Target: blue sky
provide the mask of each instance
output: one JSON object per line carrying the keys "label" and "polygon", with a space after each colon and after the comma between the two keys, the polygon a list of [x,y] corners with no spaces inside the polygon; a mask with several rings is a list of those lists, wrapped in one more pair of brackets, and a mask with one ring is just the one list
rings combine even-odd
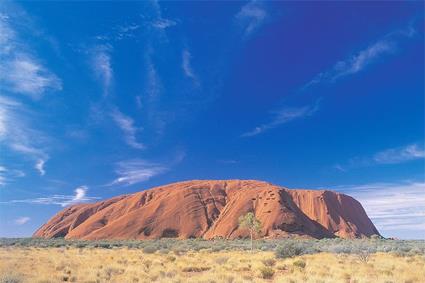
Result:
{"label": "blue sky", "polygon": [[260,179],[291,188],[326,188],[344,192],[359,199],[382,234],[407,239],[425,237],[424,65],[424,8],[421,2],[316,2],[125,2],[3,2],[0,9],[0,236],[28,236],[55,213],[72,203],[89,202],[177,181],[192,179]]}

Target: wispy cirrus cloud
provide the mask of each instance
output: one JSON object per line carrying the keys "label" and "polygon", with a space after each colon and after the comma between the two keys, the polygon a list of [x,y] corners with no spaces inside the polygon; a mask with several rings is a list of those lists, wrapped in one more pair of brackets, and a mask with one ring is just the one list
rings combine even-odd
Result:
{"label": "wispy cirrus cloud", "polygon": [[383,232],[386,236],[397,236],[397,230],[408,230],[420,232],[425,236],[425,182],[420,182],[405,181],[393,183],[374,183],[358,185],[340,186],[332,188],[350,195],[360,201],[367,213],[379,230]]}
{"label": "wispy cirrus cloud", "polygon": [[44,167],[46,160],[42,159],[38,159],[35,165],[35,167],[38,171],[41,176],[44,176],[46,172],[44,168]]}
{"label": "wispy cirrus cloud", "polygon": [[0,203],[5,204],[9,204],[22,203],[30,204],[53,205],[59,205],[63,207],[79,203],[84,203],[94,201],[100,199],[99,197],[93,197],[87,196],[88,186],[80,186],[75,189],[73,195],[64,195],[56,194],[51,196],[35,198],[31,199],[22,199],[12,200],[0,202]]}
{"label": "wispy cirrus cloud", "polygon": [[265,132],[269,130],[297,119],[308,117],[312,115],[318,111],[319,107],[319,103],[317,102],[314,104],[301,107],[294,108],[284,107],[277,111],[272,112],[273,116],[272,120],[270,122],[260,125],[256,127],[252,130],[242,134],[241,137],[250,137],[258,135]]}
{"label": "wispy cirrus cloud", "polygon": [[264,22],[268,15],[267,12],[260,1],[253,0],[241,7],[240,11],[235,15],[235,19],[237,23],[241,29],[244,35],[244,37],[248,37],[250,35],[261,26]]}
{"label": "wispy cirrus cloud", "polygon": [[197,76],[194,71],[191,63],[192,55],[188,49],[187,48],[183,50],[182,55],[182,68],[184,73],[186,77],[190,78],[196,86],[199,86],[200,84],[199,80]]}
{"label": "wispy cirrus cloud", "polygon": [[176,25],[178,23],[175,21],[170,19],[164,18],[162,14],[162,10],[160,6],[159,1],[155,0],[151,2],[151,3],[153,10],[153,12],[155,19],[151,21],[151,26],[161,31],[167,30],[166,29]]}
{"label": "wispy cirrus cloud", "polygon": [[401,163],[421,159],[425,159],[425,150],[423,145],[415,144],[411,144],[401,147],[388,149],[377,153],[373,156],[373,161],[379,164],[394,164]]}
{"label": "wispy cirrus cloud", "polygon": [[46,145],[50,139],[43,133],[35,129],[34,128],[31,121],[27,117],[30,112],[23,104],[9,97],[4,96],[0,98],[0,142],[15,152],[21,154],[35,162],[35,168],[38,169],[42,161],[43,166],[49,156],[46,152]]}
{"label": "wispy cirrus cloud", "polygon": [[3,186],[4,186],[12,181],[17,178],[20,178],[25,176],[25,174],[23,171],[15,169],[10,169],[4,166],[0,166],[0,187]]}
{"label": "wispy cirrus cloud", "polygon": [[160,30],[166,29],[170,27],[174,26],[178,23],[177,22],[169,19],[167,19],[160,18],[152,22],[152,26],[158,29],[162,29]]}
{"label": "wispy cirrus cloud", "polygon": [[376,153],[371,156],[361,157],[356,157],[352,158],[345,164],[338,164],[334,165],[334,168],[342,172],[345,172],[349,170],[354,168],[381,165],[398,164],[412,161],[417,160],[425,159],[425,150],[423,145],[414,143],[394,148],[387,149],[380,151]]}
{"label": "wispy cirrus cloud", "polygon": [[154,162],[144,159],[133,159],[122,161],[116,163],[115,174],[118,176],[109,184],[106,186],[119,185],[131,185],[143,182],[148,180],[154,177],[165,173],[169,171],[172,167],[179,163],[184,159],[186,155],[184,151],[178,151],[174,157],[174,158],[165,162]]}
{"label": "wispy cirrus cloud", "polygon": [[46,92],[62,90],[62,82],[59,77],[49,70],[34,53],[28,45],[20,37],[18,33],[12,26],[10,17],[4,14],[0,14],[0,59],[2,63],[0,66],[0,82],[5,90],[15,93],[29,96],[34,99],[40,99]]}
{"label": "wispy cirrus cloud", "polygon": [[33,58],[26,54],[22,55],[18,55],[14,58],[6,61],[0,68],[0,80],[9,91],[16,93],[28,95],[35,99],[40,98],[46,91],[56,91],[62,89],[62,83],[60,79],[37,61],[37,59]]}
{"label": "wispy cirrus cloud", "polygon": [[113,79],[113,71],[111,63],[111,57],[110,53],[112,48],[110,45],[99,45],[92,49],[91,57],[92,55],[91,62],[92,68],[97,78],[102,85],[103,93],[104,97],[109,95],[110,89]]}
{"label": "wispy cirrus cloud", "polygon": [[15,219],[14,223],[17,225],[23,225],[27,223],[31,220],[31,218],[26,216],[22,216],[24,217],[20,217],[16,219]]}
{"label": "wispy cirrus cloud", "polygon": [[[45,62],[38,58],[36,52],[29,45],[26,35],[33,32],[32,23],[25,21],[24,25],[21,18],[17,19],[16,14],[28,19],[27,14],[18,7],[14,7],[14,13],[10,13],[12,17],[4,13],[0,13],[0,59],[0,80],[3,92],[0,98],[0,142],[13,151],[36,161],[35,168],[39,167],[40,161],[45,162],[48,157],[46,150],[46,145],[49,139],[44,133],[36,129],[34,125],[33,119],[27,119],[28,116],[34,114],[23,104],[19,101],[10,97],[15,94],[28,96],[35,100],[40,99],[49,92],[62,90],[62,83],[61,79],[47,68]],[[8,9],[6,4],[3,8]]]}
{"label": "wispy cirrus cloud", "polygon": [[131,185],[149,180],[153,177],[167,172],[169,168],[161,164],[151,162],[146,160],[140,159],[133,159],[125,161],[118,162],[115,172],[118,176],[110,185],[115,185],[120,184],[127,185]]}
{"label": "wispy cirrus cloud", "polygon": [[359,73],[383,57],[390,55],[395,54],[399,46],[400,41],[413,37],[416,32],[410,25],[407,29],[400,29],[390,33],[368,46],[364,49],[349,57],[336,63],[331,69],[317,75],[309,82],[303,86],[302,91],[314,85],[322,83],[332,83],[343,77]]}
{"label": "wispy cirrus cloud", "polygon": [[137,141],[137,134],[141,129],[135,126],[134,120],[130,117],[125,115],[121,112],[119,110],[115,109],[111,114],[112,117],[115,122],[122,131],[123,131],[124,135],[124,139],[127,144],[132,147],[136,149],[143,149],[145,148],[144,144]]}

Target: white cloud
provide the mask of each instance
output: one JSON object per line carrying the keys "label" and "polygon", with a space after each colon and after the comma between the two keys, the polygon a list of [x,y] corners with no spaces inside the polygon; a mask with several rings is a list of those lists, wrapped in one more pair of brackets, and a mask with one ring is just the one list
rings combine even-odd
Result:
{"label": "white cloud", "polygon": [[151,23],[152,26],[162,32],[166,30],[168,28],[176,25],[177,23],[178,22],[169,19],[163,18],[162,13],[161,7],[160,6],[159,1],[155,0],[150,2],[152,6],[153,10],[152,12],[155,18]]}
{"label": "white cloud", "polygon": [[240,11],[236,14],[235,18],[238,24],[243,31],[245,38],[251,34],[262,25],[262,24],[267,17],[267,13],[265,9],[264,9],[259,1],[250,1],[249,3],[243,6]]}
{"label": "white cloud", "polygon": [[262,133],[266,131],[277,127],[281,125],[289,122],[294,120],[310,116],[317,112],[319,108],[319,103],[314,103],[316,104],[297,108],[283,108],[273,113],[274,115],[273,119],[268,123],[263,124],[256,127],[252,130],[241,135],[241,137],[251,137]]}
{"label": "white cloud", "polygon": [[35,165],[35,168],[38,170],[40,175],[43,176],[44,176],[46,172],[44,168],[45,163],[46,161],[42,159],[38,159]]}
{"label": "white cloud", "polygon": [[425,235],[425,182],[399,182],[397,183],[374,183],[361,185],[343,186],[336,187],[333,189],[347,193],[357,199],[364,207],[368,215],[379,230],[383,232],[386,236],[393,236],[399,230],[423,231],[423,235]]}
{"label": "white cloud", "polygon": [[20,178],[25,176],[25,174],[23,171],[15,169],[9,169],[4,166],[0,166],[0,187],[3,186],[4,186],[12,181],[17,178]]}
{"label": "white cloud", "polygon": [[36,57],[28,46],[19,37],[17,33],[10,24],[8,16],[2,16],[0,19],[0,43],[0,59],[2,63],[0,66],[0,83],[3,85],[4,89],[15,93],[27,95],[35,99],[41,98],[43,94],[49,91],[58,91],[62,89],[62,81],[53,73],[46,68]]}
{"label": "white cloud", "polygon": [[408,29],[402,30],[397,30],[387,35],[370,45],[366,48],[349,57],[344,60],[337,62],[330,70],[320,73],[304,86],[303,89],[306,89],[316,84],[329,82],[332,83],[342,77],[355,74],[362,71],[368,66],[386,55],[390,55],[395,53],[399,45],[399,40],[412,37],[415,33],[414,29],[412,27],[408,27]]}
{"label": "white cloud", "polygon": [[387,149],[376,153],[371,156],[367,157],[358,157],[352,158],[344,165],[338,164],[333,167],[341,172],[345,172],[348,170],[353,168],[373,166],[376,165],[384,165],[405,163],[411,161],[425,159],[425,150],[423,145],[415,144],[411,144],[399,147]]}
{"label": "white cloud", "polygon": [[143,102],[144,102],[143,106],[145,110],[147,117],[147,123],[152,130],[159,136],[163,134],[167,125],[169,116],[167,115],[170,113],[161,109],[161,101],[164,88],[158,71],[154,63],[153,56],[153,48],[148,48],[145,55],[146,67],[145,89],[144,90],[145,93]]}
{"label": "white cloud", "polygon": [[16,219],[14,220],[16,221],[14,221],[16,225],[23,225],[30,221],[31,219],[32,218],[28,217],[24,216],[26,217],[20,217]]}
{"label": "white cloud", "polygon": [[160,18],[161,19],[155,20],[156,21],[152,22],[152,26],[159,29],[163,30],[176,25],[177,23],[174,21],[173,20]]}
{"label": "white cloud", "polygon": [[32,199],[12,200],[0,202],[1,203],[5,204],[24,203],[31,204],[52,205],[59,205],[63,207],[79,203],[85,203],[100,199],[97,197],[91,197],[87,196],[88,186],[80,186],[74,190],[74,195],[54,195],[46,197],[41,197]]}
{"label": "white cloud", "polygon": [[118,110],[114,110],[111,115],[113,119],[120,129],[123,131],[124,135],[125,142],[130,146],[136,149],[144,149],[145,147],[142,143],[138,142],[136,137],[137,133],[140,129],[138,128],[134,125],[134,121],[132,118],[125,115],[119,111]]}
{"label": "white cloud", "polygon": [[184,49],[182,53],[182,68],[183,70],[185,75],[193,81],[195,85],[199,86],[199,81],[193,70],[191,63],[191,60],[192,56],[189,50],[188,49]]}
{"label": "white cloud", "polygon": [[26,108],[26,107],[19,102],[3,95],[0,99],[0,143],[8,147],[12,150],[34,160],[37,164],[39,159],[47,160],[48,156],[45,150],[45,146],[49,139],[41,132],[33,128],[30,120],[26,118],[30,112]]}
{"label": "white cloud", "polygon": [[136,101],[137,108],[141,109],[143,106],[142,99],[143,98],[139,95],[135,97],[135,101]]}
{"label": "white cloud", "polygon": [[130,185],[146,181],[169,170],[166,166],[141,159],[135,159],[131,160],[123,161],[117,163],[117,168],[115,172],[118,176],[111,184],[112,185],[121,184]]}
{"label": "white cloud", "polygon": [[140,28],[140,25],[136,24],[132,24],[119,26],[117,29],[117,33],[115,37],[116,40],[121,40],[125,38],[131,38],[135,36],[134,32]]}
{"label": "white cloud", "polygon": [[147,76],[146,80],[147,88],[147,94],[150,100],[157,99],[159,96],[161,92],[162,87],[160,79],[157,71],[152,59],[152,55],[151,52],[147,52],[146,58],[147,64]]}
{"label": "white cloud", "polygon": [[117,176],[108,186],[115,185],[131,185],[143,182],[148,180],[154,177],[165,173],[169,171],[171,167],[182,162],[186,155],[185,151],[179,150],[172,159],[162,163],[149,161],[144,159],[135,159],[127,160],[116,163],[116,167],[115,172]]}
{"label": "white cloud", "polygon": [[92,67],[99,81],[101,82],[104,96],[107,96],[109,93],[113,78],[113,70],[111,64],[111,58],[110,54],[111,48],[109,45],[99,45],[93,49],[92,56]]}
{"label": "white cloud", "polygon": [[10,91],[23,94],[29,95],[33,98],[36,99],[40,97],[46,92],[50,90],[54,91],[62,89],[62,84],[59,78],[33,59],[25,55],[21,56],[5,62],[4,66],[0,67],[0,73],[2,73],[0,79]]}
{"label": "white cloud", "polygon": [[424,147],[416,144],[412,144],[397,148],[389,149],[376,153],[373,158],[374,162],[381,164],[394,164],[401,163],[421,159],[425,159],[425,152]]}
{"label": "white cloud", "polygon": [[118,41],[131,38],[135,38],[138,30],[142,27],[141,26],[135,23],[126,23],[121,25],[120,25],[110,28],[106,34],[101,34],[94,37],[96,40],[105,42]]}

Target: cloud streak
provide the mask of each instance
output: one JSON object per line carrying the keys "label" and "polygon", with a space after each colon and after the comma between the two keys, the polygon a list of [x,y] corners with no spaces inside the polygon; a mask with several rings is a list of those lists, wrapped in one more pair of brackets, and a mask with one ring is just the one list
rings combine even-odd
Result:
{"label": "cloud streak", "polygon": [[58,91],[62,90],[62,81],[53,73],[45,67],[25,43],[19,38],[18,34],[11,25],[9,17],[2,14],[0,17],[0,41],[0,59],[2,63],[0,66],[0,82],[5,90],[15,93],[29,96],[34,99],[40,99],[47,91]]}
{"label": "cloud streak", "polygon": [[110,89],[113,79],[113,71],[111,63],[111,58],[110,54],[111,48],[109,45],[99,45],[93,49],[91,61],[93,70],[98,80],[101,82],[104,96],[109,96]]}
{"label": "cloud streak", "polygon": [[31,219],[30,217],[24,216],[25,217],[20,217],[16,219],[14,220],[16,221],[14,221],[16,225],[23,225],[29,222]]}
{"label": "cloud streak", "polygon": [[118,110],[114,110],[111,115],[113,119],[120,129],[123,131],[124,135],[124,139],[127,144],[132,147],[136,149],[144,149],[145,147],[142,143],[138,142],[136,137],[137,133],[140,129],[136,127],[133,119],[132,118],[125,115],[119,111]]}
{"label": "cloud streak", "polygon": [[160,18],[152,22],[152,26],[155,28],[162,30],[163,30],[176,25],[177,23],[178,22],[168,19],[167,19]]}
{"label": "cloud streak", "polygon": [[399,164],[413,161],[417,160],[421,160],[425,159],[425,150],[423,145],[415,144],[410,144],[399,147],[392,148],[381,151],[376,153],[371,156],[367,157],[356,157],[349,160],[347,164],[343,165],[339,164],[335,164],[334,168],[342,172],[346,172],[348,170],[353,168],[373,166],[380,165],[384,165]]}
{"label": "cloud streak", "polygon": [[52,205],[59,205],[63,207],[79,203],[84,203],[94,201],[100,199],[97,197],[91,197],[87,196],[88,186],[80,186],[75,189],[73,195],[60,195],[58,194],[46,197],[42,197],[30,199],[14,200],[5,201],[0,203],[5,204],[12,204],[21,203],[29,204]]}
{"label": "cloud streak", "polygon": [[255,136],[282,125],[297,119],[299,119],[311,116],[318,111],[319,107],[319,103],[315,103],[314,105],[309,105],[301,107],[293,108],[285,107],[277,111],[273,112],[272,111],[273,117],[270,122],[260,125],[256,127],[252,130],[242,134],[241,137],[251,137]]}
{"label": "cloud streak", "polygon": [[[45,146],[49,139],[41,132],[33,128],[29,120],[25,118],[28,114],[29,111],[19,102],[13,99],[4,96],[0,98],[0,142],[8,147],[12,150],[34,160],[36,169],[41,173],[39,168],[43,168],[45,162],[48,158],[48,155],[45,151]],[[39,160],[43,160],[42,164]]]}
{"label": "cloud streak", "polygon": [[6,168],[5,166],[0,166],[0,187],[5,186],[12,181],[17,178],[20,178],[25,176],[25,174],[23,171],[19,170]]}
{"label": "cloud streak", "polygon": [[367,213],[377,227],[379,231],[384,232],[387,236],[391,236],[399,230],[409,230],[418,232],[422,231],[425,236],[425,182],[399,182],[397,183],[374,183],[361,185],[343,186],[336,187],[333,189],[347,193],[354,197],[361,202]]}
{"label": "cloud streak", "polygon": [[135,159],[131,160],[123,161],[117,163],[117,168],[115,172],[118,176],[110,185],[117,185],[121,184],[126,185],[131,185],[149,180],[155,176],[168,172],[169,168],[163,165],[157,163],[153,163],[149,161],[141,159]]}
{"label": "cloud streak", "polygon": [[44,168],[45,163],[46,161],[42,159],[38,159],[36,165],[35,163],[35,167],[38,171],[41,176],[44,176],[46,172]]}
{"label": "cloud streak", "polygon": [[235,15],[235,19],[237,23],[241,29],[245,37],[247,37],[257,30],[263,23],[267,16],[267,12],[259,1],[251,1],[245,5],[241,7],[240,11]]}
{"label": "cloud streak", "polygon": [[401,147],[389,149],[376,153],[373,157],[373,161],[379,164],[393,164],[402,163],[415,160],[425,159],[425,151],[424,147],[417,144],[412,144]]}
{"label": "cloud streak", "polygon": [[200,84],[198,78],[194,72],[191,63],[192,55],[188,49],[184,49],[182,53],[182,68],[184,73],[186,77],[190,78],[196,86],[199,86]]}
{"label": "cloud streak", "polygon": [[410,26],[406,29],[397,30],[389,34],[378,40],[364,49],[349,57],[344,60],[338,62],[329,70],[318,74],[301,89],[304,90],[314,85],[322,83],[334,83],[340,78],[358,73],[362,71],[367,67],[385,56],[395,54],[399,45],[399,41],[404,39],[413,37],[415,30]]}
{"label": "cloud streak", "polygon": [[116,163],[115,174],[118,176],[109,184],[106,186],[119,185],[131,185],[147,181],[154,177],[165,173],[169,171],[173,166],[182,162],[186,155],[184,151],[178,151],[174,157],[174,158],[165,162],[154,162],[144,159],[133,159],[121,161]]}

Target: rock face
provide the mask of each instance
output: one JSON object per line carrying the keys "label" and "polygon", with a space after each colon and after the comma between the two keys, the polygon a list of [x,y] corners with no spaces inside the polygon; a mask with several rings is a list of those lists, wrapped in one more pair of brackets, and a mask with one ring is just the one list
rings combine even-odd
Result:
{"label": "rock face", "polygon": [[370,236],[379,233],[358,201],[347,195],[325,190],[291,190],[264,182],[249,180],[237,180],[207,181],[190,181],[171,184],[90,204],[80,204],[67,207],[56,215],[34,233],[34,237],[42,237],[47,238],[60,237],[90,240],[101,239],[150,239],[168,237],[184,239],[189,238],[198,238],[212,239],[218,237],[230,239],[248,236],[248,231],[238,227],[238,217],[252,211],[262,223],[261,238],[278,238],[300,236],[317,238],[332,237],[353,238]]}

